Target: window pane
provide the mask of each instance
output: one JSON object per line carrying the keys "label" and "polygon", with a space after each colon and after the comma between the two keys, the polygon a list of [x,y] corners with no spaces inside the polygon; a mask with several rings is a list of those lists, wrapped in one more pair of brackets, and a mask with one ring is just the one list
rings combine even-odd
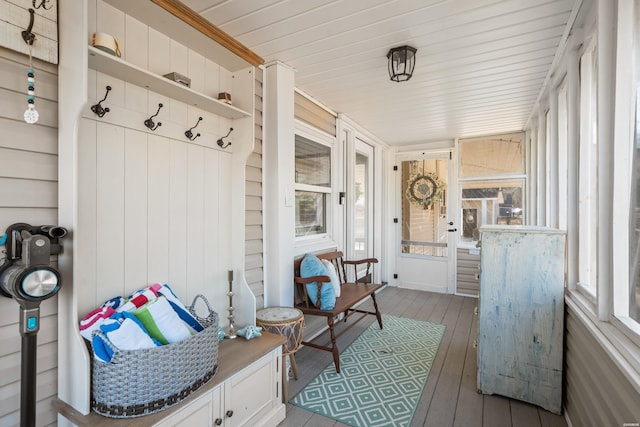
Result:
{"label": "window pane", "polygon": [[319,193],[304,191],[295,191],[296,211],[296,237],[314,235],[326,233],[326,193]]}
{"label": "window pane", "polygon": [[634,149],[632,169],[633,173],[631,189],[631,209],[630,216],[631,220],[630,241],[630,263],[631,271],[629,295],[629,316],[635,320],[640,322],[640,115],[638,109],[640,101],[640,90],[638,90],[636,97],[636,125]]}
{"label": "window pane", "polygon": [[296,134],[295,145],[295,183],[327,187],[331,186],[330,178],[331,174],[331,148],[322,144],[317,143]]}
{"label": "window pane", "polygon": [[633,145],[632,172],[630,190],[630,209],[629,252],[630,260],[629,264],[630,268],[628,316],[638,322],[640,322],[640,1],[636,0],[635,5],[635,39],[633,55],[634,61],[634,74],[636,91],[635,95],[636,99],[635,122],[635,141],[630,141]]}
{"label": "window pane", "polygon": [[478,241],[478,228],[483,225],[499,224],[512,225],[523,225],[523,180],[508,181],[492,181],[470,182],[462,184],[461,227],[461,241]]}
{"label": "window pane", "polygon": [[491,175],[511,173],[523,173],[523,134],[517,133],[470,140],[469,141],[461,140],[460,145],[461,166],[460,175],[464,177],[484,175]]}
{"label": "window pane", "polygon": [[443,159],[426,159],[417,161],[402,161],[402,168],[402,253],[425,256],[447,257],[448,225],[446,215],[446,197],[448,170],[448,161]]}
{"label": "window pane", "polygon": [[580,131],[579,140],[578,225],[578,286],[592,297],[596,297],[597,263],[597,223],[598,183],[597,178],[598,162],[597,129],[597,57],[593,44],[585,51],[580,60]]}
{"label": "window pane", "polygon": [[356,160],[354,173],[355,197],[353,222],[354,234],[354,245],[352,254],[355,259],[361,259],[366,258],[367,250],[366,246],[368,225],[367,222],[367,207],[368,203],[367,198],[368,190],[367,185],[368,179],[368,157],[360,153],[356,153]]}

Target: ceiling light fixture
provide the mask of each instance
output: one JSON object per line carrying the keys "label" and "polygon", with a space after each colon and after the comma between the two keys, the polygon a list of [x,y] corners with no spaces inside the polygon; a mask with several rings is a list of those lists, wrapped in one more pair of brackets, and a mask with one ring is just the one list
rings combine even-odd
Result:
{"label": "ceiling light fixture", "polygon": [[408,81],[412,76],[415,65],[415,54],[418,49],[408,46],[403,46],[390,49],[387,55],[388,61],[388,68],[390,79],[395,82]]}

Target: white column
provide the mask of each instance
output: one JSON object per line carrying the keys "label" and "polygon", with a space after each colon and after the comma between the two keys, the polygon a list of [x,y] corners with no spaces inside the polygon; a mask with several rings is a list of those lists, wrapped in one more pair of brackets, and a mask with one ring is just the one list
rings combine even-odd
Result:
{"label": "white column", "polygon": [[263,150],[264,242],[265,306],[292,306],[294,290],[293,277],[293,266],[295,235],[295,193],[294,189],[295,153],[294,122],[294,70],[283,63],[275,62],[266,65],[264,84],[264,141]]}
{"label": "white column", "polygon": [[[58,397],[86,416],[90,411],[90,360],[85,344],[78,331],[77,295],[75,291],[74,273],[77,266],[74,262],[78,255],[74,250],[79,237],[77,209],[77,176],[78,126],[81,113],[87,101],[87,33],[87,2],[60,1],[58,5],[59,19],[59,55],[58,82],[58,138],[59,142],[58,155],[59,170],[58,195],[58,209],[59,225],[67,228],[70,232],[69,237],[63,240],[64,251],[59,258],[59,268],[62,273],[64,283],[58,295]],[[58,425],[68,425],[68,421],[58,415]]]}

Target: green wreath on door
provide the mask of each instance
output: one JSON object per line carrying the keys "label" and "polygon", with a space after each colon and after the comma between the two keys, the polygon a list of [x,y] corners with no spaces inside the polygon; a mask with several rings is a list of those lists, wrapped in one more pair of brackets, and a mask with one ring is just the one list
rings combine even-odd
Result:
{"label": "green wreath on door", "polygon": [[430,209],[434,206],[435,201],[439,199],[443,192],[444,186],[435,173],[428,173],[426,174],[418,174],[409,179],[406,194],[408,201],[414,205],[426,209]]}

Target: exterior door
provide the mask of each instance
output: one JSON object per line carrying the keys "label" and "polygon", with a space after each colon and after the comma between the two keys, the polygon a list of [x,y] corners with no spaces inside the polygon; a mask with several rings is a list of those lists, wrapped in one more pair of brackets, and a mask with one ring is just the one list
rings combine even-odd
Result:
{"label": "exterior door", "polygon": [[445,293],[454,292],[453,280],[454,274],[453,268],[455,253],[455,241],[457,232],[455,212],[451,207],[448,185],[450,181],[450,152],[398,158],[397,185],[399,189],[398,220],[397,278],[399,287]]}
{"label": "exterior door", "polygon": [[373,182],[373,161],[374,151],[372,146],[355,137],[352,152],[350,157],[348,171],[349,187],[351,196],[347,198],[348,202],[347,219],[347,259],[357,260],[373,256]]}

